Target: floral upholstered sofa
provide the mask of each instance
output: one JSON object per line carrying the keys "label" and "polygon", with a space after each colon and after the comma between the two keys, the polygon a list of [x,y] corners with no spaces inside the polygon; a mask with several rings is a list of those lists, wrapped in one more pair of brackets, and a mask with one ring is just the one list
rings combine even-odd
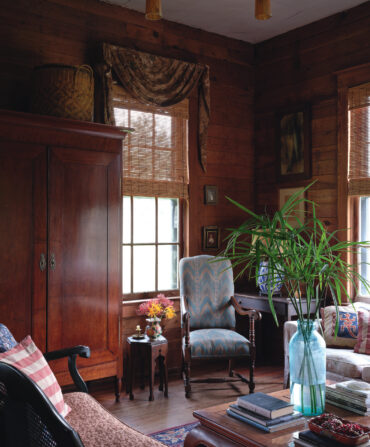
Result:
{"label": "floral upholstered sofa", "polygon": [[[0,323],[0,415],[1,447],[29,446],[42,447],[163,447],[163,444],[135,430],[117,419],[88,394],[86,385],[78,373],[75,362],[77,356],[90,357],[90,349],[84,345],[47,353],[44,358],[29,336],[18,344],[6,327]],[[55,397],[62,394],[54,376],[47,372],[49,367],[46,361],[67,356],[74,384],[83,392],[71,392],[63,395],[64,402],[59,410],[60,399],[55,404]],[[66,404],[67,415],[63,414]],[[45,386],[43,391],[42,381]]]}
{"label": "floral upholstered sofa", "polygon": [[[327,379],[332,380],[344,380],[355,379],[370,382],[370,357],[368,354],[355,352],[354,347],[356,340],[351,343],[348,339],[344,340],[339,337],[334,337],[330,336],[328,328],[324,327],[324,338],[327,344],[326,353],[326,357]],[[297,329],[297,321],[287,321],[284,325],[284,388],[289,387],[289,344],[290,340]],[[357,311],[361,310],[370,311],[370,298],[361,297],[361,301],[355,301],[352,308],[350,304],[349,309],[354,313],[353,306]],[[328,319],[329,306],[326,311],[322,309],[321,312],[322,317],[326,315],[326,318],[320,320],[322,325],[330,323]],[[335,327],[335,321],[333,315],[333,324]]]}

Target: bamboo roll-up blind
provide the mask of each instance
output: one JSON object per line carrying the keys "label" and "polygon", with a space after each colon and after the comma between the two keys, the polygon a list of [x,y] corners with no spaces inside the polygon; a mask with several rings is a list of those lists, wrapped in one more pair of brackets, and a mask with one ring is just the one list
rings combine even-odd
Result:
{"label": "bamboo roll-up blind", "polygon": [[131,96],[120,86],[114,84],[113,91],[113,102],[116,125],[134,128],[134,132],[125,137],[123,148],[122,195],[129,195],[159,197],[188,198],[188,135],[187,131],[188,113],[188,100],[186,99],[175,105],[167,107],[160,107],[142,103]]}
{"label": "bamboo roll-up blind", "polygon": [[366,83],[349,89],[348,93],[349,121],[349,159],[348,190],[350,195],[370,195],[370,83]]}

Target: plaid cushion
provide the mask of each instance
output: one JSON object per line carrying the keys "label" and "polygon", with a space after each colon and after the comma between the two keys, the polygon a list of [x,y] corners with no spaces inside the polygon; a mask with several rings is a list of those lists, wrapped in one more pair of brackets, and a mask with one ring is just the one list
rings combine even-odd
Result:
{"label": "plaid cushion", "polygon": [[2,324],[0,324],[0,353],[2,353],[8,351],[8,350],[13,348],[17,343],[13,336],[6,326]]}
{"label": "plaid cushion", "polygon": [[66,416],[71,410],[69,406],[65,404],[60,387],[54,375],[40,350],[35,345],[30,336],[27,336],[24,340],[10,350],[0,354],[0,361],[12,365],[21,371],[36,383],[43,391],[57,410],[62,416]]}

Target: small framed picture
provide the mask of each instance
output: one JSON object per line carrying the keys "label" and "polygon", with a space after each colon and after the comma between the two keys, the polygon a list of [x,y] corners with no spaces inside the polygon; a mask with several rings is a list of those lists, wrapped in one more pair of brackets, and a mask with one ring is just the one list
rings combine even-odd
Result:
{"label": "small framed picture", "polygon": [[209,185],[205,185],[204,188],[204,200],[205,204],[214,205],[216,205],[218,201],[218,190],[217,186]]}
{"label": "small framed picture", "polygon": [[277,114],[276,129],[277,171],[277,176],[280,181],[295,181],[310,178],[311,174],[311,131],[310,108],[308,104],[284,109]]}
{"label": "small framed picture", "polygon": [[[288,217],[288,223],[295,229],[299,224],[297,220],[298,219],[303,223],[305,222],[306,204],[303,200],[296,206],[294,214]],[[297,188],[279,188],[279,208],[280,210],[291,196],[304,188],[299,187]],[[300,195],[298,199],[304,198],[304,195]]]}
{"label": "small framed picture", "polygon": [[203,227],[203,250],[219,250],[220,246],[220,231],[219,227],[215,226],[206,226],[208,227]]}

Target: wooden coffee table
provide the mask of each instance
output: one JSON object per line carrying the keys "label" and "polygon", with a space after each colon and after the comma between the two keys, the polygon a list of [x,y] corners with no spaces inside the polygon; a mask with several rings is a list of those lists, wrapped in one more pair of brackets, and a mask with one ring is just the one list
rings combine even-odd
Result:
{"label": "wooden coffee table", "polygon": [[[226,414],[226,410],[231,403],[227,403],[200,410],[193,412],[194,417],[200,421],[200,425],[188,433],[184,443],[184,447],[238,447],[242,446],[249,447],[269,447],[267,446],[282,447],[293,446],[293,433],[304,430],[307,424],[299,425],[276,432],[270,434],[265,432],[231,417]],[[365,417],[327,404],[326,411],[334,413],[343,418],[366,425],[370,425],[370,417]],[[282,390],[277,392],[271,393],[271,395],[289,402],[290,398],[289,390]]]}

